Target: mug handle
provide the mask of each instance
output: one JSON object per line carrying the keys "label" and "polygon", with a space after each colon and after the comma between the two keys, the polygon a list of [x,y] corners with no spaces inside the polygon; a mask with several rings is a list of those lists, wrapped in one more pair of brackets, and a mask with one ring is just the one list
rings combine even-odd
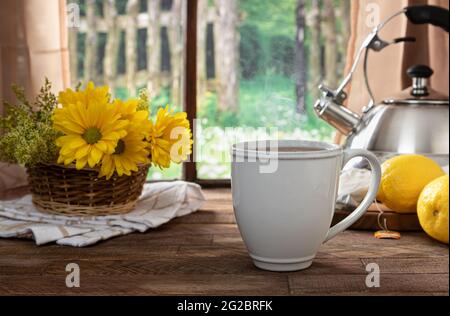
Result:
{"label": "mug handle", "polygon": [[371,178],[368,192],[363,200],[357,208],[348,216],[343,220],[330,228],[324,242],[328,241],[334,237],[339,233],[343,231],[349,227],[357,221],[363,215],[373,202],[377,195],[381,179],[381,173],[382,173],[380,164],[377,158],[374,154],[370,152],[365,150],[353,149],[348,149],[344,151],[343,167],[352,159],[356,157],[363,157],[368,161],[371,168]]}

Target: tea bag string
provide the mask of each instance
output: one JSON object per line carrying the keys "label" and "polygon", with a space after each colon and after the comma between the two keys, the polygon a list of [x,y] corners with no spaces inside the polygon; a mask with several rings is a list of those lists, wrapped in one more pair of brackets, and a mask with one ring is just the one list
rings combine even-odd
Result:
{"label": "tea bag string", "polygon": [[384,214],[384,212],[380,207],[376,199],[375,200],[375,205],[379,213],[377,217],[377,220],[379,228],[386,231],[390,231],[389,230],[387,226],[387,220],[385,217],[383,223],[381,221]]}

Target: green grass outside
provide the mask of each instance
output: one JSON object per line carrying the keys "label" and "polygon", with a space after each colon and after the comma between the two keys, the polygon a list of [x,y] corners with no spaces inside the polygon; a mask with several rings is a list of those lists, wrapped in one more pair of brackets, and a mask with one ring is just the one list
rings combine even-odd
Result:
{"label": "green grass outside", "polygon": [[[229,178],[230,172],[230,161],[224,161],[232,141],[226,138],[224,131],[225,127],[260,128],[278,128],[278,133],[274,135],[261,136],[266,137],[284,139],[304,139],[330,141],[334,130],[316,116],[312,108],[313,99],[310,95],[306,95],[306,110],[302,113],[298,113],[296,107],[295,84],[294,78],[289,78],[274,74],[272,75],[258,76],[251,80],[241,80],[239,95],[239,107],[236,113],[229,111],[219,112],[217,108],[217,95],[209,91],[199,106],[198,116],[201,120],[198,125],[197,144],[198,148],[197,153],[201,153],[201,160],[197,162],[199,178]],[[244,131],[236,131],[239,140],[244,140],[257,137]]]}

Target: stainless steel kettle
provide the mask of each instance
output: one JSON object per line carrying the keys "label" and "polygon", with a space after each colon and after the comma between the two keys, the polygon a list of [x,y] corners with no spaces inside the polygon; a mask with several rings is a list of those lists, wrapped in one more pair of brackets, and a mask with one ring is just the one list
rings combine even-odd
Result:
{"label": "stainless steel kettle", "polygon": [[[374,29],[364,42],[358,53],[350,72],[336,91],[323,85],[319,87],[322,92],[322,96],[314,106],[316,114],[347,136],[345,147],[367,149],[375,153],[382,160],[401,154],[417,153],[426,155],[434,159],[441,165],[449,165],[449,97],[438,93],[428,87],[428,79],[433,75],[433,70],[424,65],[416,65],[407,70],[412,80],[412,86],[398,94],[376,105],[370,88],[367,70],[368,55],[371,50],[378,52],[391,45],[416,39],[408,37],[387,41],[381,39],[378,34],[385,25],[396,17],[405,14],[412,23],[419,24],[432,24],[440,27],[448,32],[449,28],[449,11],[440,7],[430,6],[414,6],[406,8],[390,17]],[[364,69],[365,83],[370,96],[370,102],[364,109],[361,116],[344,107],[343,103],[347,96],[344,90],[351,80],[364,52]]]}

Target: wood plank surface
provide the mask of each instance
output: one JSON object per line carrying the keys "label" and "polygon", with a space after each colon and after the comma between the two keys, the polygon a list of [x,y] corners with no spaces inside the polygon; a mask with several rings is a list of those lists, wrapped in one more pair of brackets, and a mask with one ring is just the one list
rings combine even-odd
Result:
{"label": "wood plank surface", "polygon": [[[449,265],[448,246],[436,242],[420,232],[402,234],[401,240],[376,240],[370,231],[346,231],[322,246],[311,268],[300,272],[284,273],[267,272],[255,268],[247,254],[234,219],[229,189],[205,190],[207,201],[200,211],[143,234],[134,234],[109,240],[88,248],[75,248],[50,245],[38,247],[30,240],[12,239],[0,239],[0,295],[81,295],[168,295],[172,294],[189,295],[449,295]],[[81,271],[81,288],[69,288],[65,287],[66,265],[72,262],[79,264]],[[365,281],[367,276],[366,265],[370,263],[377,263],[381,269],[380,288],[367,288]]]}

